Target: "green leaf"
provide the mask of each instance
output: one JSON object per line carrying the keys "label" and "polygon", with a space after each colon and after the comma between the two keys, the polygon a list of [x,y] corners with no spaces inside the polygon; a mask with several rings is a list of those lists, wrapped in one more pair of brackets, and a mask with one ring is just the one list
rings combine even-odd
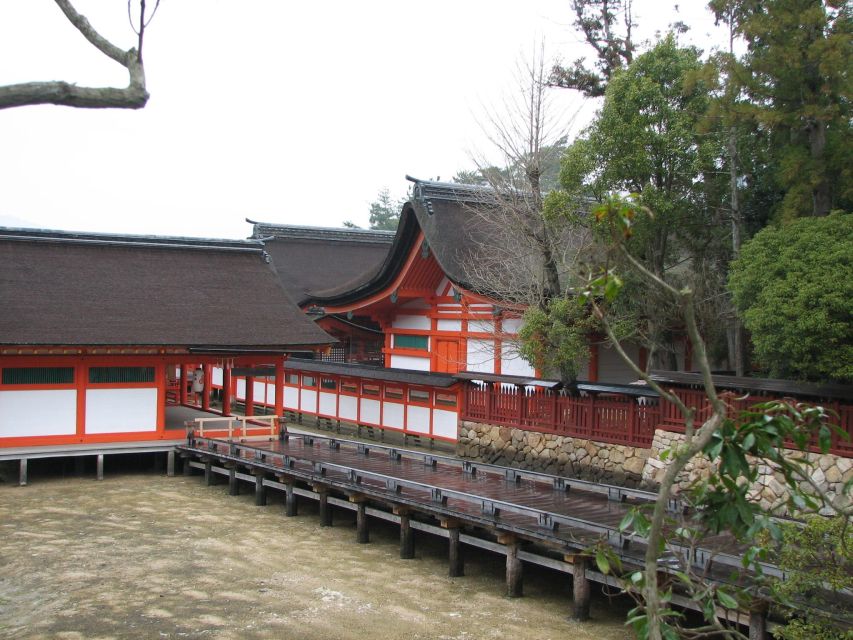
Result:
{"label": "green leaf", "polygon": [[720,603],[724,608],[729,609],[738,609],[738,603],[736,599],[721,589],[718,589],[716,593],[717,598]]}
{"label": "green leaf", "polygon": [[602,550],[597,550],[595,556],[596,565],[600,571],[604,574],[608,574],[610,571],[610,563],[605,552]]}

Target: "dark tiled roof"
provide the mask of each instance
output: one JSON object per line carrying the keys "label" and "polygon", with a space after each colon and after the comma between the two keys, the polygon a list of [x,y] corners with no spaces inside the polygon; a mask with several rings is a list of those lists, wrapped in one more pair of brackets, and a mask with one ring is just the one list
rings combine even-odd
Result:
{"label": "dark tiled roof", "polygon": [[[774,396],[806,397],[849,401],[853,400],[853,385],[848,385],[829,383],[812,383],[799,381],[776,379],[740,377],[724,375],[712,375],[714,386],[718,389],[729,389],[744,393],[754,392]],[[703,382],[701,374],[690,372],[662,371],[652,371],[650,377],[662,386],[685,386],[701,388]]]}
{"label": "dark tiled roof", "polygon": [[260,242],[42,231],[0,228],[0,345],[162,345],[196,347],[254,347],[283,348],[334,342],[300,311],[285,292]]}
{"label": "dark tiled roof", "polygon": [[280,275],[282,283],[296,302],[302,304],[314,291],[327,289],[351,280],[358,275],[376,268],[386,256],[395,236],[394,232],[386,231],[282,225],[255,222],[253,232],[253,238],[262,239]]}

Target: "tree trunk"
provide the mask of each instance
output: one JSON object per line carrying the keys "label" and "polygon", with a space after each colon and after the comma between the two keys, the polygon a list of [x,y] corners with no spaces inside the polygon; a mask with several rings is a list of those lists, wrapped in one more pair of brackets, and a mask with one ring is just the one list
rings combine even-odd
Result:
{"label": "tree trunk", "polygon": [[[742,242],[742,217],[739,205],[739,197],[737,185],[738,171],[737,133],[735,127],[731,126],[729,132],[728,147],[730,174],[731,223],[732,229],[732,259],[738,259]],[[735,371],[735,375],[741,377],[745,375],[744,341],[743,337],[744,329],[740,317],[735,313],[732,325],[733,341],[733,363]]]}
{"label": "tree trunk", "polygon": [[824,154],[826,143],[826,127],[824,122],[818,120],[810,123],[808,127],[808,133],[811,157],[814,162],[815,169],[819,172],[819,181],[813,189],[813,216],[827,216],[831,207],[830,186],[826,175]]}

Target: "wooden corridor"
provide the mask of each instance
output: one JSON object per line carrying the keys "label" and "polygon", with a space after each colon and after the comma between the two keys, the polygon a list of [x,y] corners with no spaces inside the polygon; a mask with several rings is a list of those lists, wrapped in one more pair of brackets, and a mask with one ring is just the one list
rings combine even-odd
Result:
{"label": "wooden corridor", "polygon": [[[332,506],[356,512],[357,542],[369,541],[369,518],[378,518],[400,525],[400,558],[414,558],[414,529],[443,537],[449,540],[450,576],[464,575],[463,544],[478,547],[506,556],[507,596],[522,595],[523,560],[573,575],[573,617],[582,620],[588,616],[591,581],[617,587],[617,580],[597,571],[583,551],[597,543],[609,544],[630,571],[640,567],[645,549],[643,539],[623,537],[617,525],[631,506],[654,501],[654,493],[484,464],[478,464],[452,457],[306,434],[269,441],[232,441],[196,438],[177,448],[186,461],[185,473],[203,469],[208,484],[215,484],[217,476],[227,476],[231,495],[239,494],[241,482],[253,486],[257,505],[266,504],[266,491],[271,488],[285,492],[285,514],[296,515],[299,497],[317,500],[321,525],[332,525]],[[741,556],[720,537],[700,549],[674,548],[698,570],[706,571],[721,583],[729,580],[733,569],[741,569]],[[722,616],[749,626],[767,624],[746,612],[720,612]],[[662,561],[660,569],[663,574],[680,569],[673,556]],[[696,608],[693,602],[674,593],[673,603],[686,608]],[[766,564],[765,572],[778,574],[778,568]]]}

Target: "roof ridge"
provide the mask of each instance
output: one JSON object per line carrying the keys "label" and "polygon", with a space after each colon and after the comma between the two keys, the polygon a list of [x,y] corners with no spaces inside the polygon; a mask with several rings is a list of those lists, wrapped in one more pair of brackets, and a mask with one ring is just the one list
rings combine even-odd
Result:
{"label": "roof ridge", "polygon": [[304,225],[296,225],[260,222],[247,219],[253,226],[253,238],[261,238],[271,236],[279,238],[313,239],[331,241],[370,242],[371,243],[391,243],[395,235],[396,231],[373,229],[363,229],[343,227],[327,227]]}
{"label": "roof ridge", "polygon": [[61,230],[6,227],[0,226],[0,240],[25,241],[51,243],[69,243],[174,248],[213,249],[222,249],[242,251],[263,251],[263,243],[256,239],[224,239],[178,236],[143,235],[94,232],[81,232]]}

